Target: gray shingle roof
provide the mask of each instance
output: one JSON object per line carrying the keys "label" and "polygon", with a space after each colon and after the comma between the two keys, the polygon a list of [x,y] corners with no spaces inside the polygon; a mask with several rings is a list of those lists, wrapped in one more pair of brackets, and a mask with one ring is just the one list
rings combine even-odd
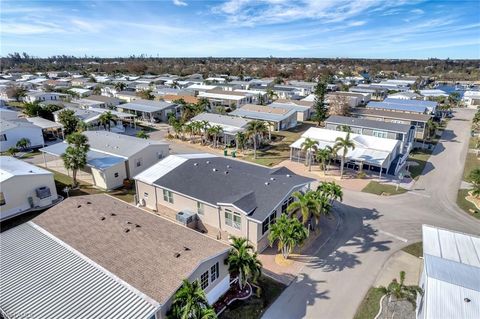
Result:
{"label": "gray shingle roof", "polygon": [[324,122],[340,125],[345,125],[353,127],[357,127],[375,129],[392,132],[401,133],[408,133],[411,127],[410,125],[380,121],[365,119],[350,117],[332,115]]}
{"label": "gray shingle roof", "polygon": [[304,185],[314,180],[298,175],[285,168],[272,169],[235,160],[219,157],[201,159],[189,159],[155,181],[153,184],[197,199],[215,205],[219,203],[228,203],[233,204],[247,213],[252,219],[262,222],[295,186]]}
{"label": "gray shingle roof", "polygon": [[119,108],[137,111],[146,112],[148,113],[153,112],[158,112],[172,107],[176,105],[175,104],[162,101],[154,101],[148,100],[138,99],[134,101],[129,103],[123,104],[116,106]]}

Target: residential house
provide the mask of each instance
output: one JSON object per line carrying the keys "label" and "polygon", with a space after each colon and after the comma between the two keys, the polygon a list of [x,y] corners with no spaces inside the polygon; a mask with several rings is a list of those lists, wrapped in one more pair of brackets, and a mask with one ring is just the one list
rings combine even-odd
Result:
{"label": "residential house", "polygon": [[220,143],[224,143],[226,145],[230,145],[235,143],[236,139],[236,134],[240,132],[245,132],[247,126],[250,121],[246,119],[240,117],[228,115],[224,115],[213,113],[208,113],[204,112],[204,113],[199,114],[192,118],[190,122],[203,121],[207,121],[212,126],[220,126],[222,129],[222,135],[219,139]]}
{"label": "residential house", "polygon": [[[230,277],[225,261],[228,255],[229,246],[198,232],[104,194],[70,197],[30,221],[2,232],[2,253],[0,257],[0,269],[2,276],[0,312],[8,319],[24,313],[33,318],[122,318],[165,319],[174,297],[184,278],[191,282],[198,280],[205,293],[209,303],[213,303],[229,289]],[[23,274],[28,274],[28,279]]]}
{"label": "residential house", "polygon": [[350,93],[351,92],[366,93],[371,95],[371,100],[380,101],[384,100],[385,99],[387,95],[388,89],[377,87],[379,86],[374,86],[367,84],[359,84],[359,85],[349,88]]}
{"label": "residential house", "polygon": [[213,90],[219,88],[215,85],[199,84],[194,84],[187,87],[186,90],[189,91],[193,92],[195,96],[199,95],[200,93],[210,91],[208,90]]}
{"label": "residential house", "polygon": [[415,138],[423,140],[427,137],[427,131],[426,129],[427,123],[432,117],[433,115],[416,113],[398,112],[388,110],[376,109],[368,109],[358,108],[351,111],[351,116],[361,118],[394,123],[411,125],[415,126]]}
{"label": "residential house", "polygon": [[[383,110],[397,112],[410,113],[423,114],[431,114],[429,108],[426,104],[421,102],[431,102],[429,101],[406,100],[394,99],[385,99],[384,101],[380,102],[373,101],[367,104],[366,109],[372,109]],[[410,102],[408,104],[405,102]]]}
{"label": "residential house", "polygon": [[399,167],[404,164],[400,160],[405,160],[405,158],[399,158],[398,155],[401,154],[401,142],[397,140],[364,135],[320,128],[315,127],[311,127],[300,136],[302,137],[290,145],[290,160],[299,162],[305,159],[306,153],[303,149],[302,145],[307,138],[318,142],[318,149],[325,149],[327,146],[334,147],[337,138],[344,138],[349,134],[351,139],[355,145],[355,149],[349,149],[346,155],[345,167],[356,170],[365,170],[375,172],[379,172],[380,178],[382,174],[387,173],[391,175],[397,175]]}
{"label": "residential house", "polygon": [[254,120],[258,120],[267,122],[271,129],[276,131],[285,130],[296,127],[297,125],[297,117],[298,107],[296,106],[286,107],[288,106],[282,105],[285,107],[274,107],[267,105],[262,105],[246,104],[230,113],[230,115],[238,116],[249,119]]}
{"label": "residential house", "polygon": [[353,133],[357,134],[397,140],[401,141],[400,150],[401,148],[400,154],[408,154],[413,147],[415,135],[415,126],[410,124],[403,124],[366,119],[352,117],[338,116],[332,115],[325,122],[325,128],[330,130],[341,131],[347,128]]}
{"label": "residential house", "polygon": [[137,96],[135,91],[122,91],[114,93],[113,92],[113,96],[117,98],[130,103],[131,102],[141,99],[139,96]]}
{"label": "residential house", "polygon": [[116,106],[118,111],[130,113],[134,114],[144,121],[153,122],[167,122],[170,115],[171,114],[176,117],[179,115],[180,110],[177,104],[163,101],[157,101],[149,100],[140,99],[127,103]]}
{"label": "residential house", "polygon": [[300,90],[297,88],[293,86],[285,85],[274,85],[271,90],[275,93],[278,98],[283,99],[300,99],[302,90]]}
{"label": "residential house", "polygon": [[118,98],[100,95],[91,95],[77,100],[72,101],[80,105],[81,107],[86,108],[94,107],[95,108],[105,108],[112,109],[121,104],[121,100]]}
{"label": "residential house", "polygon": [[54,112],[54,118],[56,123],[59,123],[59,115],[62,111],[66,109],[73,110],[76,117],[80,120],[87,124],[87,130],[96,129],[105,129],[99,126],[104,125],[99,121],[102,114],[108,112],[110,112],[115,118],[115,122],[111,122],[110,132],[118,133],[125,132],[125,128],[128,126],[136,128],[136,124],[135,121],[136,115],[103,108],[95,108],[91,107],[87,109],[84,109],[76,107],[66,106],[61,110]]}
{"label": "residential house", "polygon": [[420,94],[423,96],[428,98],[431,97],[435,98],[436,97],[448,97],[449,95],[449,94],[442,90],[438,89],[423,89],[425,90],[420,90]]}
{"label": "residential house", "polygon": [[87,89],[77,88],[72,88],[68,91],[72,93],[74,94],[71,94],[77,96],[81,98],[89,96],[92,94],[92,91]]}
{"label": "residential house", "polygon": [[297,121],[301,121],[301,122],[309,120],[313,112],[313,102],[310,102],[298,100],[293,100],[277,99],[272,103],[268,104],[269,107],[286,109],[287,110],[295,109],[297,113]]}
{"label": "residential house", "polygon": [[370,94],[368,93],[357,93],[353,92],[335,91],[337,92],[332,92],[328,93],[325,97],[326,103],[331,103],[331,100],[335,98],[336,97],[341,97],[345,99],[348,104],[349,108],[357,107],[361,105],[364,105],[370,101]]}
{"label": "residential house", "polygon": [[204,98],[209,101],[211,110],[216,110],[217,107],[222,107],[227,111],[234,110],[248,103],[251,103],[253,95],[252,93],[247,93],[235,91],[226,91],[219,89],[215,89],[202,92],[200,92],[197,97],[200,98]]}
{"label": "residential house", "polygon": [[69,96],[67,95],[69,94],[65,94],[54,92],[33,91],[31,92],[27,92],[25,97],[23,99],[26,103],[41,102],[53,101],[62,100]]}
{"label": "residential house", "polygon": [[[56,189],[53,173],[44,169],[15,158],[7,156],[0,156],[0,222],[30,211],[47,208],[55,203],[59,200]],[[3,246],[3,233],[2,235],[2,248]]]}
{"label": "residential house", "polygon": [[416,319],[453,318],[459,318],[472,319],[480,317],[480,307],[478,303],[480,299],[480,237],[427,225],[422,225],[423,242],[423,269],[420,279],[419,286],[423,291],[423,295],[417,295],[416,310]]}
{"label": "residential house", "polygon": [[[169,155],[169,145],[162,141],[156,141],[143,139],[121,134],[105,131],[86,131],[82,133],[88,138],[90,149],[87,155],[87,167],[82,171],[90,183],[102,189],[111,190],[123,186],[124,179],[129,179],[153,165],[165,157]],[[60,158],[65,152],[68,145],[64,140],[64,142],[51,145],[39,150],[56,158],[51,163],[46,161],[44,165],[53,167],[57,170],[63,170],[63,164]]]}
{"label": "residential house", "polygon": [[30,142],[30,148],[38,148],[44,146],[44,140],[42,132],[42,128],[36,125],[31,123],[23,118],[15,118],[5,117],[7,116],[6,112],[1,112],[0,125],[0,151],[3,152],[7,151],[10,148],[15,148],[18,141],[23,138],[27,138]]}
{"label": "residential house", "polygon": [[477,109],[480,107],[480,91],[465,91],[462,99],[464,103],[465,103],[467,107]]}
{"label": "residential house", "polygon": [[170,156],[135,177],[139,203],[147,208],[163,212],[165,207],[174,211],[172,218],[178,218],[185,214],[196,217],[195,227],[227,241],[230,236],[238,236],[247,238],[258,251],[263,251],[269,244],[267,236],[269,231],[269,225],[273,224],[280,215],[285,212],[288,205],[293,202],[292,193],[296,191],[306,191],[313,179],[297,175],[283,167],[273,169],[223,157],[219,157],[211,154],[181,154]]}
{"label": "residential house", "polygon": [[419,94],[414,92],[408,91],[404,92],[398,92],[393,94],[389,94],[388,97],[390,99],[413,100],[417,100],[422,98],[423,97]]}

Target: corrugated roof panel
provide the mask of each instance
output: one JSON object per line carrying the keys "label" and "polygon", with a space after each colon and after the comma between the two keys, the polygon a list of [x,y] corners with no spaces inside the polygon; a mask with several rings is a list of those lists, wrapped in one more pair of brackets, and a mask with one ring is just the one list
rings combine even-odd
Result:
{"label": "corrugated roof panel", "polygon": [[63,243],[41,231],[35,224],[28,222],[2,233],[2,253],[0,257],[0,291],[1,301],[0,308],[7,314],[15,314],[24,313],[36,318],[83,318],[102,317],[102,313],[108,313],[108,317],[115,318],[122,317],[124,307],[129,308],[128,318],[144,318],[152,314],[159,305],[144,298],[134,290],[109,274]]}
{"label": "corrugated roof panel", "polygon": [[424,224],[422,228],[423,240],[423,248],[424,254],[429,254],[429,255],[441,257],[442,256],[441,251],[440,243],[438,239],[438,233],[436,228],[429,226],[425,225]]}
{"label": "corrugated roof panel", "polygon": [[455,234],[449,231],[441,229],[438,229],[438,237],[440,242],[441,250],[441,257],[444,258],[455,261],[460,262],[460,256],[459,256],[455,238]]}
{"label": "corrugated roof panel", "polygon": [[458,250],[459,252],[460,260],[462,263],[478,267],[480,267],[480,261],[478,253],[475,248],[474,243],[475,241],[480,242],[480,240],[464,234],[456,234],[455,236]]}

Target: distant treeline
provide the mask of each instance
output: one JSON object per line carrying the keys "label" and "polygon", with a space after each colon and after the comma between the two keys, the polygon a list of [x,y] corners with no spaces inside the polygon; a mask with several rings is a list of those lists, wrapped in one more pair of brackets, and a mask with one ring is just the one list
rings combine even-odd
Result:
{"label": "distant treeline", "polygon": [[415,60],[377,59],[357,59],[337,58],[333,59],[319,58],[215,58],[211,57],[185,58],[159,58],[143,56],[137,56],[113,58],[79,57],[62,55],[45,58],[39,58],[23,53],[12,53],[0,58],[0,71],[19,72],[72,71],[88,74],[95,72],[126,74],[162,74],[169,73],[183,76],[198,73],[206,77],[216,74],[223,74],[239,76],[270,77],[276,77],[284,79],[311,80],[324,75],[342,74],[346,76],[357,75],[362,72],[367,72],[372,76],[394,77],[398,75],[426,76],[444,80],[478,80],[480,76],[480,60],[445,60],[437,59]]}

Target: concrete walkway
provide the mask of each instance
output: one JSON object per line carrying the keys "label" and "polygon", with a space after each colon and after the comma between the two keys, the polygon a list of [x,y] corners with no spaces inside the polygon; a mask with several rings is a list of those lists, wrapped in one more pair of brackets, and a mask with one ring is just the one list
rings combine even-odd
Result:
{"label": "concrete walkway", "polygon": [[387,287],[394,278],[399,279],[399,274],[402,270],[406,272],[405,285],[418,285],[423,266],[423,260],[417,257],[405,252],[401,250],[391,256],[382,268],[380,273],[375,282],[374,285],[376,287],[382,286]]}

